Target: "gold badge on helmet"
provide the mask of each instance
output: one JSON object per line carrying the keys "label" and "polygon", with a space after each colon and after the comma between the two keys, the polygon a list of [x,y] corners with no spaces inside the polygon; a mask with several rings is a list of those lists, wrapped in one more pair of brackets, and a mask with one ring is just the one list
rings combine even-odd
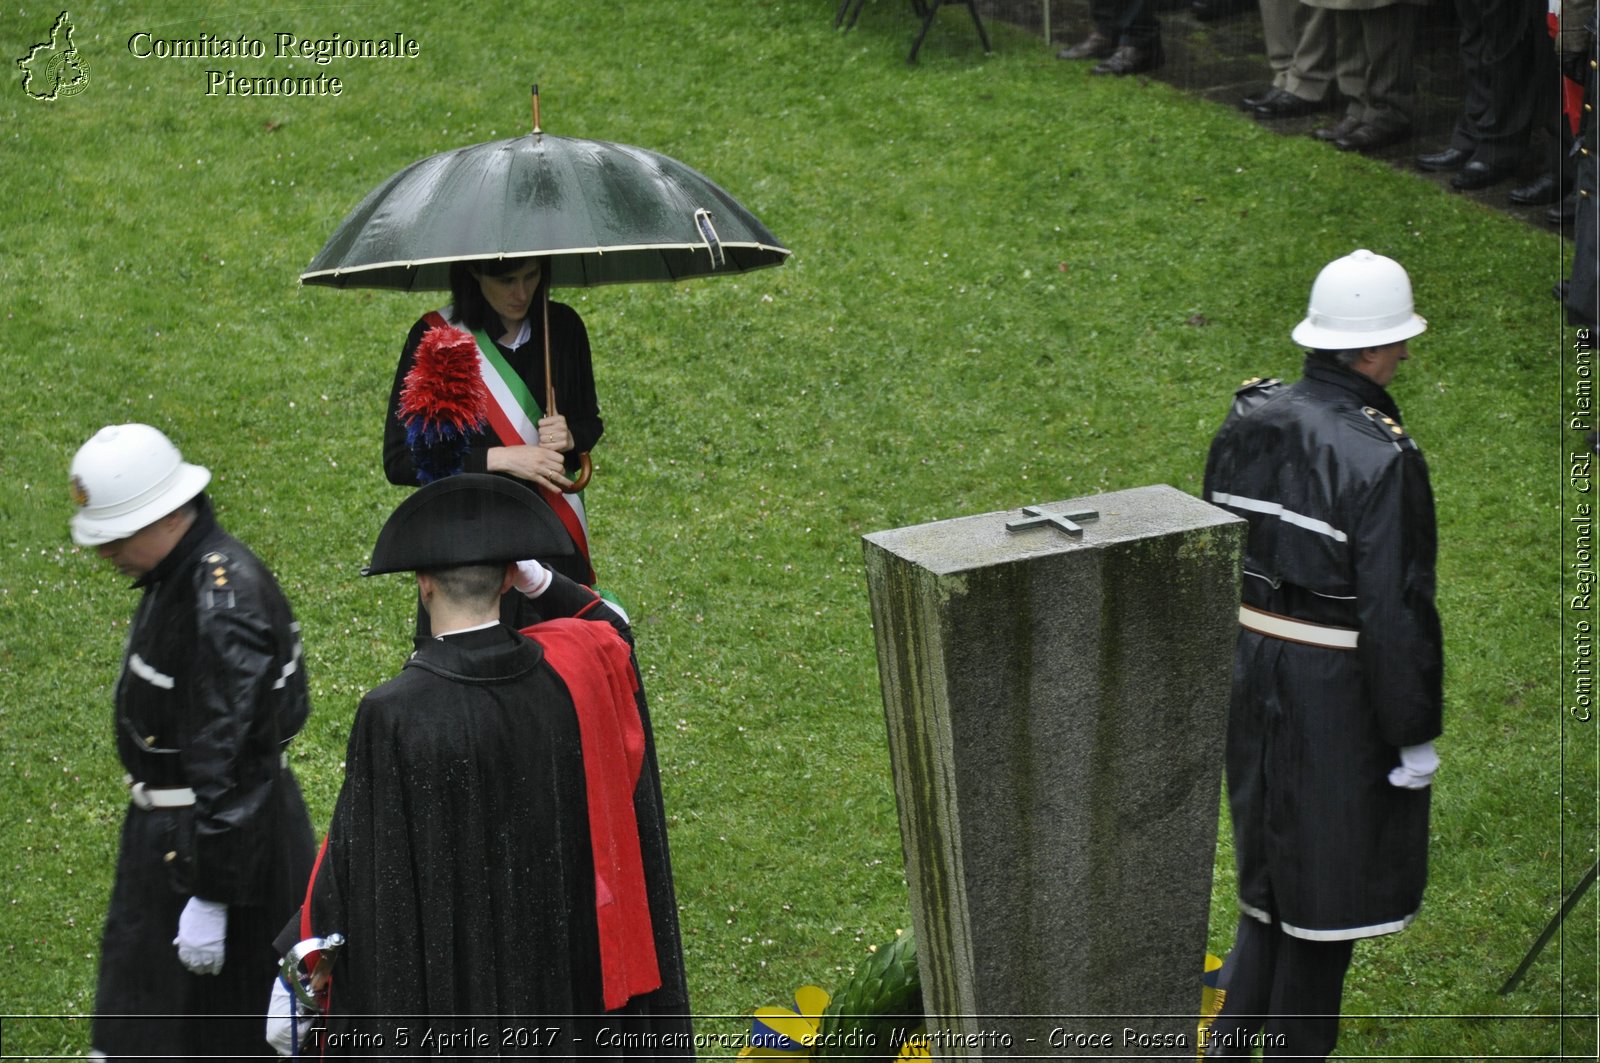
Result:
{"label": "gold badge on helmet", "polygon": [[81,509],[89,504],[89,494],[81,478],[75,474],[70,477],[70,490],[75,505]]}

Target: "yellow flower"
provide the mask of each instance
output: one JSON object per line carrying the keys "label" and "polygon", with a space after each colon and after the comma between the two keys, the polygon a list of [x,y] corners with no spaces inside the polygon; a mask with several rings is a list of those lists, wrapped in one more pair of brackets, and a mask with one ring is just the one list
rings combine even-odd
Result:
{"label": "yellow flower", "polygon": [[739,1051],[739,1058],[793,1058],[813,1055],[821,1015],[830,1000],[830,994],[816,986],[805,985],[795,991],[795,1010],[778,1007],[764,1007],[754,1010],[748,1044]]}
{"label": "yellow flower", "polygon": [[1197,1059],[1203,1059],[1209,1042],[1210,1029],[1221,1009],[1226,997],[1226,991],[1218,986],[1223,961],[1214,955],[1207,953],[1205,957],[1201,1004],[1201,1012],[1198,1024],[1197,1051]]}
{"label": "yellow flower", "polygon": [[914,1061],[932,1060],[928,1037],[924,1034],[917,1034],[903,1042],[897,1056],[897,1061]]}

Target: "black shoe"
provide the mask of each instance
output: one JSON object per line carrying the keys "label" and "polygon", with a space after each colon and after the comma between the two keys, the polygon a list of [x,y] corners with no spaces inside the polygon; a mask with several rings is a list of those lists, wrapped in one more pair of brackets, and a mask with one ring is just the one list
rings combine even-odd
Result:
{"label": "black shoe", "polygon": [[1422,154],[1417,156],[1415,161],[1418,168],[1427,172],[1450,172],[1460,170],[1472,158],[1472,152],[1456,148],[1452,146],[1438,152]]}
{"label": "black shoe", "polygon": [[1361,126],[1360,119],[1347,115],[1333,125],[1313,130],[1310,135],[1314,138],[1326,142],[1336,142],[1352,133]]}
{"label": "black shoe", "polygon": [[1380,127],[1365,123],[1359,123],[1353,130],[1343,136],[1334,139],[1334,146],[1343,151],[1351,151],[1365,154],[1374,152],[1408,139],[1412,136],[1412,129],[1408,126],[1396,127]]}
{"label": "black shoe", "polygon": [[1258,119],[1267,120],[1289,119],[1309,115],[1325,110],[1329,105],[1327,101],[1317,101],[1305,99],[1283,89],[1277,88],[1259,104],[1251,109],[1251,113]]}
{"label": "black shoe", "polygon": [[1115,41],[1111,37],[1094,30],[1087,38],[1077,44],[1060,50],[1057,54],[1057,59],[1070,60],[1103,59],[1112,55],[1116,47]]}
{"label": "black shoe", "polygon": [[1578,197],[1575,189],[1567,194],[1559,201],[1548,209],[1545,216],[1547,224],[1557,227],[1570,225],[1575,221]]}
{"label": "black shoe", "polygon": [[1546,171],[1530,182],[1513,188],[1508,192],[1508,200],[1515,205],[1529,206],[1553,203],[1562,198],[1563,190],[1559,177],[1550,171]]}
{"label": "black shoe", "polygon": [[1283,91],[1276,86],[1270,85],[1258,92],[1241,99],[1237,105],[1240,109],[1248,112],[1263,104],[1276,93]]}
{"label": "black shoe", "polygon": [[1461,191],[1471,191],[1489,187],[1508,179],[1515,174],[1517,168],[1515,164],[1490,164],[1474,159],[1463,166],[1449,182],[1452,188]]}
{"label": "black shoe", "polygon": [[1124,76],[1152,70],[1160,66],[1164,61],[1164,54],[1161,46],[1158,42],[1154,47],[1147,48],[1129,45],[1120,46],[1109,56],[1090,70],[1091,75],[1107,75]]}

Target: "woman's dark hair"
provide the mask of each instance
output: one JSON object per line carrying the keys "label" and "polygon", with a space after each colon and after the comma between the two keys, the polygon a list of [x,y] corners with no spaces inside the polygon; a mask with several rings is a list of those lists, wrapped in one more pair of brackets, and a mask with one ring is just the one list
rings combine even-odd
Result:
{"label": "woman's dark hair", "polygon": [[[497,315],[484,297],[478,281],[479,276],[501,277],[519,271],[538,259],[529,256],[466,263],[461,261],[451,265],[450,280],[453,304],[452,318],[455,323],[469,330],[485,330],[498,335],[501,324]],[[533,306],[540,306],[549,282],[548,271],[542,271],[539,289],[535,294]]]}

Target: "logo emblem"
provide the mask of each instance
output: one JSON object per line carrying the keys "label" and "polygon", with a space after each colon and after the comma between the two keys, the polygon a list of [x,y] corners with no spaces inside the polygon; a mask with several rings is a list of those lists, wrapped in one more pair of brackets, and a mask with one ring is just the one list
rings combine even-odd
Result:
{"label": "logo emblem", "polygon": [[50,102],[80,94],[88,84],[87,63],[72,43],[73,26],[68,12],[62,11],[51,29],[49,41],[33,45],[26,55],[16,60],[16,64],[23,72],[23,90],[32,99]]}
{"label": "logo emblem", "polygon": [[81,478],[73,474],[70,479],[70,488],[73,501],[77,507],[82,508],[89,504],[89,494]]}

